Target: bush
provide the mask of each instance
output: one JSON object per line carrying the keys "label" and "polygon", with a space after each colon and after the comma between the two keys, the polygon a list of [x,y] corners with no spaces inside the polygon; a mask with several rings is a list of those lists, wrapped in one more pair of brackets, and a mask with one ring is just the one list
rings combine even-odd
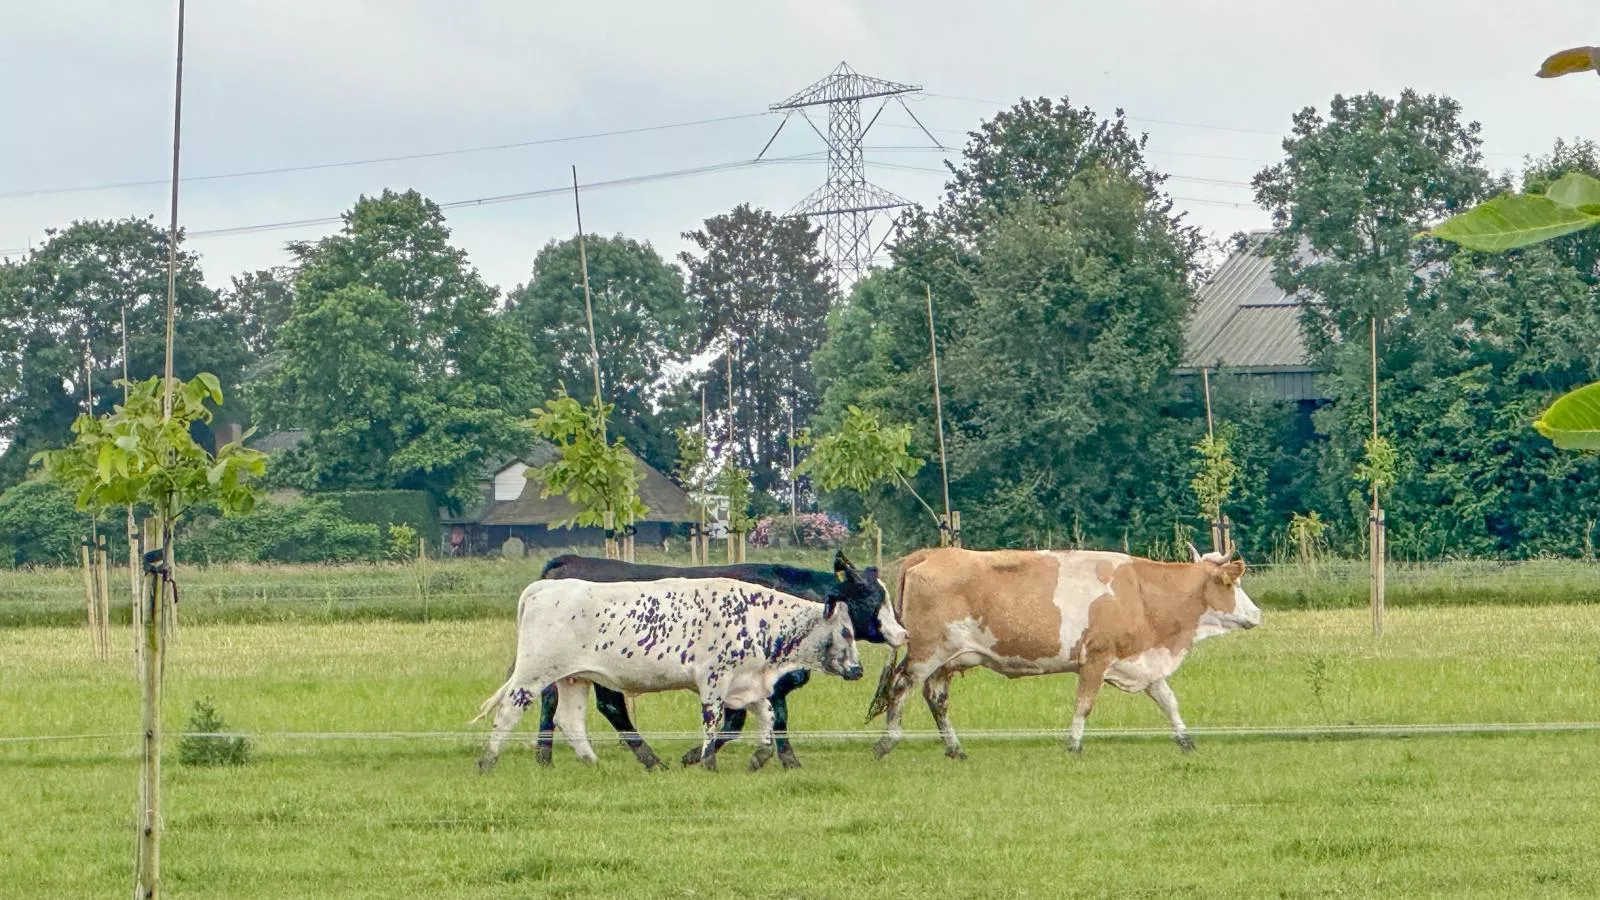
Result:
{"label": "bush", "polygon": [[790,539],[797,533],[800,547],[827,549],[839,547],[849,536],[849,528],[844,522],[822,513],[802,513],[791,519],[787,516],[769,516],[761,519],[752,530],[749,539],[753,545],[763,547],[772,546],[775,539]]}
{"label": "bush", "polygon": [[222,734],[229,729],[208,698],[195,702],[187,733],[179,744],[179,761],[182,765],[195,767],[240,766],[249,762],[250,744],[244,736],[229,737]]}
{"label": "bush", "polygon": [[[437,505],[427,492],[404,490],[366,490],[356,491],[322,492],[314,496],[336,503],[341,514],[354,522],[375,525],[386,532],[389,527],[395,525],[408,525],[418,537],[426,536],[432,541],[437,539],[439,526]],[[412,540],[413,553],[416,541]]]}
{"label": "bush", "polygon": [[384,543],[380,526],[352,521],[341,514],[336,503],[323,499],[306,499],[289,504],[264,503],[247,514],[229,518],[202,520],[177,541],[177,549],[181,555],[206,563],[233,563],[280,562],[297,563],[377,561],[383,557]]}
{"label": "bush", "polygon": [[390,560],[401,561],[406,561],[414,559],[418,551],[420,537],[415,529],[406,523],[388,525],[387,529],[386,546],[385,554]]}
{"label": "bush", "polygon": [[[47,481],[27,481],[0,494],[0,564],[14,567],[32,565],[74,565],[79,558],[80,542],[89,530],[89,517],[75,508],[73,496],[64,488]],[[103,525],[101,529],[114,539],[112,554],[125,547],[121,527],[109,528]]]}

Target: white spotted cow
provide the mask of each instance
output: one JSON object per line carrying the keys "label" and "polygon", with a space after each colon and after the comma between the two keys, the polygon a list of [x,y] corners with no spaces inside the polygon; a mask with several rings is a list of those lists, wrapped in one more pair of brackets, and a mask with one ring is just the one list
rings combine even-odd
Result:
{"label": "white spotted cow", "polygon": [[1168,680],[1196,642],[1231,630],[1259,626],[1263,615],[1240,586],[1245,563],[1214,554],[1202,556],[1191,547],[1193,563],[1164,563],[1113,552],[985,551],[945,548],[916,551],[901,561],[900,620],[907,633],[907,657],[890,675],[869,716],[882,707],[886,712],[886,732],[873,749],[881,759],[900,741],[903,707],[911,689],[919,684],[951,758],[966,758],[947,714],[951,676],[981,665],[1009,677],[1074,672],[1079,680],[1068,749],[1081,753],[1085,723],[1103,681],[1129,692],[1145,692],[1168,717],[1180,748],[1194,749]]}
{"label": "white spotted cow", "polygon": [[760,725],[759,744],[750,766],[758,770],[774,753],[773,714],[769,698],[777,680],[790,671],[813,668],[854,681],[863,675],[848,611],[842,602],[818,604],[785,593],[725,578],[672,578],[653,581],[600,583],[571,579],[535,581],[522,592],[517,609],[518,652],[509,678],[483,705],[475,721],[493,713],[493,731],[479,764],[485,773],[494,766],[507,735],[547,684],[558,685],[557,724],[581,761],[596,761],[583,727],[591,683],[628,695],[682,689],[695,689],[700,695],[704,730],[701,765],[714,772],[718,720],[725,708],[754,710]]}

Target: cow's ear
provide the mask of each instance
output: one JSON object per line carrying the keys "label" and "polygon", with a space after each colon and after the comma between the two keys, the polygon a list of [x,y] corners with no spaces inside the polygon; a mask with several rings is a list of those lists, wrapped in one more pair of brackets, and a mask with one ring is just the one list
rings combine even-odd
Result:
{"label": "cow's ear", "polygon": [[836,556],[834,562],[834,571],[839,581],[845,581],[847,576],[854,568],[847,558],[846,558],[841,550],[836,551]]}
{"label": "cow's ear", "polygon": [[1236,559],[1219,566],[1220,579],[1224,585],[1233,585],[1241,579],[1245,569],[1245,565],[1242,559]]}
{"label": "cow's ear", "polygon": [[831,598],[826,601],[824,609],[824,618],[828,620],[832,618],[838,605],[838,600]]}

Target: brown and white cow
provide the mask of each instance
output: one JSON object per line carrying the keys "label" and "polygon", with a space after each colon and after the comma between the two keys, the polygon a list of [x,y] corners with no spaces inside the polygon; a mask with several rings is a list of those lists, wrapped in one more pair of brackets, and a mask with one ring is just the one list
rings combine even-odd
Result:
{"label": "brown and white cow", "polygon": [[1193,563],[1164,563],[1113,552],[1077,551],[978,551],[943,547],[914,552],[901,561],[900,620],[907,633],[907,656],[890,677],[884,695],[887,730],[873,750],[881,759],[900,741],[904,702],[919,683],[951,758],[966,758],[947,714],[950,678],[963,670],[983,666],[1011,677],[1071,672],[1080,676],[1068,749],[1081,753],[1084,726],[1102,682],[1148,694],[1170,719],[1178,745],[1187,752],[1193,748],[1168,680],[1195,642],[1238,628],[1254,628],[1263,616],[1240,585],[1245,563],[1193,551]]}

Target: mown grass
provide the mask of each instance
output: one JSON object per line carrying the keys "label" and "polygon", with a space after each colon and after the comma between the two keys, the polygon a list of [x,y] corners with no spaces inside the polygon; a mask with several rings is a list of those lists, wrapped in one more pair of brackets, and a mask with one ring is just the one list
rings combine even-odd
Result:
{"label": "mown grass", "polygon": [[[431,560],[425,563],[339,566],[181,566],[181,620],[193,623],[236,623],[378,621],[424,622],[510,617],[518,594],[539,572],[551,553],[520,559]],[[1436,563],[1391,563],[1388,570],[1388,605],[1396,608],[1489,605],[1543,606],[1600,604],[1600,563],[1573,560],[1534,560],[1517,562],[1455,561]],[[1245,583],[1253,598],[1266,609],[1354,609],[1368,604],[1368,575],[1364,561],[1333,561],[1310,567],[1296,564],[1253,567]],[[0,627],[67,626],[83,621],[82,575],[75,568],[0,572]],[[823,569],[831,568],[830,551],[752,551],[750,562],[782,562]],[[129,620],[126,570],[112,570],[113,623],[126,624]],[[640,562],[684,565],[686,556],[642,552]],[[857,562],[865,566],[865,554],[857,552]]]}
{"label": "mown grass", "polygon": [[[1590,799],[1600,787],[1600,736],[1565,734],[1365,740],[1200,739],[1200,753],[1185,758],[1165,740],[1111,738],[1108,729],[1161,726],[1151,702],[1107,689],[1091,723],[1086,757],[1069,759],[1056,740],[984,740],[985,729],[1064,729],[1072,678],[1003,679],[981,671],[956,681],[951,707],[972,759],[954,764],[933,740],[911,739],[884,762],[872,760],[865,741],[821,741],[802,732],[859,729],[872,683],[819,678],[790,704],[804,770],[743,772],[748,743],[729,748],[724,772],[643,773],[598,720],[590,728],[602,762],[587,769],[559,745],[554,769],[538,770],[525,746],[513,746],[490,777],[475,774],[478,737],[331,740],[284,736],[280,732],[460,731],[503,676],[514,639],[505,620],[186,626],[169,664],[166,724],[180,729],[194,699],[210,696],[231,725],[252,734],[256,761],[238,770],[167,769],[164,862],[171,897],[681,897],[1372,896],[1592,896],[1600,880]],[[1394,609],[1385,638],[1372,640],[1363,612],[1275,612],[1261,629],[1204,643],[1173,681],[1191,726],[1593,721],[1600,678],[1600,607]],[[130,884],[138,699],[129,658],[95,663],[79,629],[35,628],[0,633],[0,897],[73,897],[111,895]],[[640,697],[635,714],[645,731],[686,732],[698,719],[691,695]],[[5,736],[100,733],[125,737],[56,743],[3,743]],[[907,715],[910,729],[930,727],[919,701]],[[681,753],[686,741],[659,739],[663,755]]]}

